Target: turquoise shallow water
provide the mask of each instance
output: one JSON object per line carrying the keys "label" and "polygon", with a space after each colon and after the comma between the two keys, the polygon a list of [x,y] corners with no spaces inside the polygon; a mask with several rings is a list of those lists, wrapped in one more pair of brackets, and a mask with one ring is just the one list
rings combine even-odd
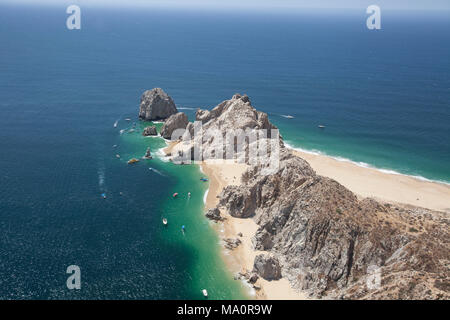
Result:
{"label": "turquoise shallow water", "polygon": [[[164,299],[201,298],[201,288],[206,286],[212,298],[241,298],[247,291],[223,268],[217,236],[203,217],[203,195],[207,186],[199,181],[201,174],[195,166],[175,166],[157,159],[128,167],[126,159],[143,154],[148,144],[154,151],[165,145],[162,140],[118,132],[136,122],[140,95],[145,89],[163,87],[192,119],[196,107],[210,108],[238,92],[249,94],[256,108],[269,113],[271,121],[278,125],[285,140],[293,146],[321,152],[382,168],[442,181],[450,181],[450,106],[449,19],[447,14],[419,13],[408,15],[391,12],[383,12],[383,30],[374,33],[365,29],[365,16],[357,12],[302,12],[290,15],[235,12],[233,23],[222,13],[210,12],[144,11],[83,8],[82,31],[68,31],[65,27],[65,7],[23,7],[0,5],[0,129],[0,298],[135,298]],[[81,265],[84,289],[71,293],[65,286],[67,265]],[[164,229],[161,222],[163,215],[169,218],[169,227]],[[187,228],[184,237],[179,227],[184,224]],[[181,193],[176,201],[170,196],[175,192]],[[318,130],[317,124],[327,125],[325,130]],[[99,196],[104,191],[108,196],[106,201]],[[185,196],[190,190],[193,195],[189,201]],[[286,119],[282,115],[294,115],[294,119]],[[112,126],[120,118],[118,129]]]}

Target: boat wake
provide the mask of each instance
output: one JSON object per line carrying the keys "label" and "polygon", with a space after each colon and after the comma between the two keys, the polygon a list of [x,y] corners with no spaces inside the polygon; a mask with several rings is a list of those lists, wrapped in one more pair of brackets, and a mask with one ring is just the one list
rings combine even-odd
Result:
{"label": "boat wake", "polygon": [[157,170],[153,168],[149,168],[149,170],[161,176],[166,177],[167,177],[167,176],[158,170]]}
{"label": "boat wake", "polygon": [[103,165],[101,165],[98,170],[98,182],[100,191],[103,192],[105,191],[105,169]]}

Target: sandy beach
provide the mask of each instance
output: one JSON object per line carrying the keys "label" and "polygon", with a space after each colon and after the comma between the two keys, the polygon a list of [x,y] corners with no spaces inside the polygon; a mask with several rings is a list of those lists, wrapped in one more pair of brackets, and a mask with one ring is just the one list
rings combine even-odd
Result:
{"label": "sandy beach", "polygon": [[362,167],[348,161],[340,161],[327,156],[308,153],[294,150],[294,153],[307,161],[318,174],[324,176],[334,179],[346,187],[359,196],[376,198],[382,201],[413,205],[434,210],[450,212],[450,185],[426,181],[405,175],[385,173],[375,169]]}
{"label": "sandy beach", "polygon": [[[413,205],[440,211],[450,212],[450,186],[443,184],[425,181],[403,175],[385,173],[375,169],[362,167],[347,161],[340,161],[327,156],[307,153],[294,150],[295,154],[309,162],[312,167],[318,174],[334,179],[362,198],[367,197],[375,198],[385,202]],[[211,223],[218,233],[221,239],[228,238],[238,238],[238,234],[242,232],[241,245],[233,250],[223,249],[224,259],[233,275],[241,271],[251,271],[253,267],[253,262],[256,255],[263,252],[253,250],[251,240],[259,226],[251,219],[243,219],[235,218],[222,210],[221,214],[227,219],[222,223]],[[226,185],[241,185],[240,178],[248,166],[244,164],[228,163],[215,163],[210,161],[201,163],[201,170],[210,178],[210,186],[206,199],[205,210],[216,207],[219,200],[218,196]],[[293,289],[287,279],[283,278],[277,281],[267,281],[261,278],[255,283],[262,289],[254,290],[249,287],[249,291],[255,299],[282,299],[286,300],[293,299],[307,299],[307,295]],[[164,150],[166,154],[172,152],[177,143],[172,143]]]}
{"label": "sandy beach", "polygon": [[[251,219],[244,219],[234,218],[222,210],[222,215],[227,219],[222,223],[223,227],[219,224],[215,226],[217,229],[221,238],[237,238],[239,233],[243,233],[240,239],[242,242],[240,246],[232,251],[224,249],[224,259],[232,273],[236,274],[241,271],[251,271],[253,268],[253,262],[256,255],[263,252],[259,252],[252,249],[251,239],[259,226]],[[210,179],[210,186],[206,200],[206,209],[214,208],[218,203],[218,196],[224,187],[228,185],[240,185],[240,177],[244,172],[248,166],[244,164],[221,164],[203,163],[201,167],[203,171]],[[261,278],[255,283],[261,287],[261,290],[254,291],[254,296],[256,299],[285,300],[306,299],[306,295],[293,289],[287,279],[283,278],[276,281],[268,281]]]}

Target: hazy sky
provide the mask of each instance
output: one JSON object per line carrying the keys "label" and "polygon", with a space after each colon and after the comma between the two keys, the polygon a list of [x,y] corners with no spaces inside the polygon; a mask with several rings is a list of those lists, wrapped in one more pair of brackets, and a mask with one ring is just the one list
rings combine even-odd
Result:
{"label": "hazy sky", "polygon": [[[370,5],[375,4],[386,10],[393,9],[397,9],[404,10],[408,9],[419,10],[450,10],[450,0],[40,0],[38,4],[74,4],[90,6],[107,6],[111,7],[126,6],[136,6],[188,8],[202,8],[206,9],[211,8],[247,9],[252,10],[289,9],[287,10],[306,8],[366,8]],[[0,0],[0,3],[19,3],[36,4],[37,0]]]}

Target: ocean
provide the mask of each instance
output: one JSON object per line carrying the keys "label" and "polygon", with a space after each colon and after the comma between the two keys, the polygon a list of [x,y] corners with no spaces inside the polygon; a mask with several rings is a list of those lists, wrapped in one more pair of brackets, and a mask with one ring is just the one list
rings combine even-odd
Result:
{"label": "ocean", "polygon": [[[384,12],[381,31],[370,31],[365,27],[366,11],[301,11],[297,13],[215,12],[82,8],[82,30],[67,30],[65,7],[37,7],[0,4],[0,166],[0,299],[202,299],[201,289],[207,288],[211,299],[231,299],[252,298],[249,290],[224,267],[218,235],[205,218],[203,198],[209,186],[199,180],[202,174],[197,166],[176,166],[157,156],[166,143],[161,138],[143,138],[140,133],[145,124],[137,120],[140,95],[147,89],[161,87],[174,99],[178,107],[193,120],[196,108],[211,108],[238,92],[248,94],[257,109],[267,112],[287,143],[296,148],[325,154],[375,168],[450,183],[450,32],[449,13],[417,12]],[[67,290],[66,267],[77,264],[81,269],[82,290]],[[149,145],[156,158],[130,166],[126,163],[129,158],[142,156]],[[160,223],[164,216],[170,222],[166,228]],[[137,130],[129,133],[135,121]]]}

